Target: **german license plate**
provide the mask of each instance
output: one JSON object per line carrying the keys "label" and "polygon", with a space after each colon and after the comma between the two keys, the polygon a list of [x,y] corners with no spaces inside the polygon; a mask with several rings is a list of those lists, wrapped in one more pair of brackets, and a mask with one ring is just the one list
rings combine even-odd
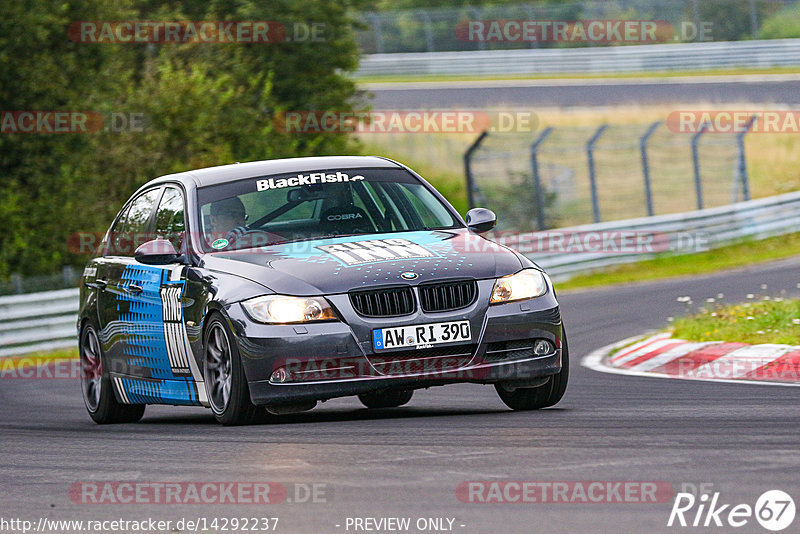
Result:
{"label": "german license plate", "polygon": [[448,322],[377,329],[373,330],[373,349],[378,350],[426,346],[457,342],[466,342],[472,339],[469,321]]}

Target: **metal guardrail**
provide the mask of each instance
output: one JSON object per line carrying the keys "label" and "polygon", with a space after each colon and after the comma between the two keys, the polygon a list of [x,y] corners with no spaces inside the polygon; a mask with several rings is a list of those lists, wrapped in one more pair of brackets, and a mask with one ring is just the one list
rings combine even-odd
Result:
{"label": "metal guardrail", "polygon": [[[579,21],[604,21],[609,22],[658,21],[655,39],[662,43],[671,42],[737,41],[747,39],[795,37],[791,32],[791,25],[779,23],[794,16],[799,0],[549,0],[506,0],[499,2],[401,2],[406,6],[385,10],[360,12],[360,23],[355,30],[357,43],[365,53],[404,53],[593,46],[608,46],[612,43],[588,34],[556,38],[547,23]],[[534,29],[525,35],[514,36],[514,31],[508,32],[505,24],[512,21],[534,23]],[[625,41],[626,37],[618,35],[616,41]],[[476,28],[476,34],[469,33],[471,26]],[[451,5],[434,6],[442,3]]]}
{"label": "metal guardrail", "polygon": [[0,297],[0,357],[4,357],[73,347],[77,346],[76,322],[79,305],[79,288]]}
{"label": "metal guardrail", "polygon": [[[616,232],[630,231],[644,232],[654,236],[653,250],[673,250],[676,243],[689,237],[695,239],[702,238],[710,250],[746,238],[760,239],[800,231],[800,191],[776,196],[741,202],[725,206],[690,212],[607,222],[548,230],[564,235],[596,233],[612,234]],[[519,245],[510,245],[523,251],[525,255],[542,267],[556,280],[563,280],[575,275],[616,265],[654,258],[655,253],[584,252],[580,253],[546,253],[526,252],[526,247],[533,246],[537,233],[520,234]]]}
{"label": "metal guardrail", "polygon": [[[609,233],[627,231],[641,231],[656,235],[657,239],[653,241],[654,248],[667,248],[688,233],[705,236],[711,249],[742,238],[762,238],[800,231],[800,191],[777,196],[736,203],[726,206],[698,211],[561,228],[547,231],[565,234]],[[76,327],[79,289],[64,290],[0,297],[0,358],[10,356],[77,346]],[[527,256],[545,269],[555,280],[564,279],[574,275],[615,265],[648,259],[655,254],[593,253],[528,253]],[[519,243],[514,247],[522,249],[536,240],[536,233],[519,234]]]}
{"label": "metal guardrail", "polygon": [[800,39],[777,39],[769,40],[640,45],[586,48],[501,50],[479,51],[410,53],[375,54],[363,56],[356,76],[393,75],[481,75],[579,73],[592,74],[682,70],[704,70],[725,68],[752,67],[762,68],[800,65]]}

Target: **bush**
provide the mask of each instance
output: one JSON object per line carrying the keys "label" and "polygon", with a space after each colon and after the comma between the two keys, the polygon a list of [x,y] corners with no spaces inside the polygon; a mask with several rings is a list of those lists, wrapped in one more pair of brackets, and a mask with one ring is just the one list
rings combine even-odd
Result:
{"label": "bush", "polygon": [[760,37],[764,39],[795,38],[800,38],[800,12],[796,5],[782,10],[766,19],[763,24],[760,33]]}

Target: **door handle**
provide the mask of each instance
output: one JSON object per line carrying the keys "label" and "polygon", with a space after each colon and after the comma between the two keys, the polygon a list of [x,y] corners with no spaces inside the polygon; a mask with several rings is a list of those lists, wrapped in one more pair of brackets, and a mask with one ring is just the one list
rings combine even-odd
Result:
{"label": "door handle", "polygon": [[136,295],[141,294],[143,291],[143,287],[135,284],[131,284],[124,289],[128,293]]}
{"label": "door handle", "polygon": [[93,282],[85,282],[86,287],[94,288],[102,290],[105,289],[108,283],[107,280],[103,279],[98,279]]}

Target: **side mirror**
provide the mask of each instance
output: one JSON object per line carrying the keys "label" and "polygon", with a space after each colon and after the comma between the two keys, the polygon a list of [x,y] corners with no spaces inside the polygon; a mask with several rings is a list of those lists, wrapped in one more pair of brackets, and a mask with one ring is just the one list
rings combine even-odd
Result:
{"label": "side mirror", "polygon": [[497,223],[497,218],[494,212],[485,208],[472,208],[466,215],[466,221],[469,228],[476,233],[484,233],[493,229]]}
{"label": "side mirror", "polygon": [[180,256],[170,241],[163,239],[156,239],[144,243],[137,248],[134,253],[135,260],[141,263],[151,265],[164,265],[177,262]]}

